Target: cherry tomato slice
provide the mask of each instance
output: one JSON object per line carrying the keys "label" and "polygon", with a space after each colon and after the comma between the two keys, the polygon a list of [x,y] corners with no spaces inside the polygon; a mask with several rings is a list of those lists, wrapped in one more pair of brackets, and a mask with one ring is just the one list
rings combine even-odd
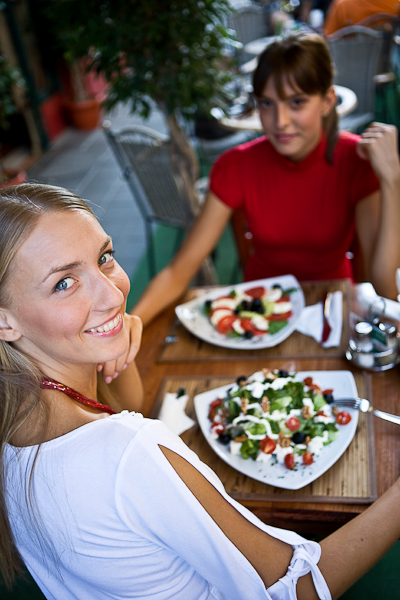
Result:
{"label": "cherry tomato slice", "polygon": [[233,331],[233,326],[232,328],[233,323],[237,318],[237,316],[233,314],[231,315],[227,315],[223,317],[217,322],[216,327],[217,331],[222,334],[226,334],[232,331]]}
{"label": "cherry tomato slice", "polygon": [[292,311],[288,311],[288,312],[281,314],[272,314],[267,317],[267,320],[272,321],[277,321],[288,320],[292,315],[293,314]]}
{"label": "cherry tomato slice", "polygon": [[313,457],[312,453],[308,452],[305,452],[302,457],[303,461],[304,464],[309,465],[313,464]]}
{"label": "cherry tomato slice", "polygon": [[276,303],[289,302],[290,302],[290,296],[286,295],[288,296],[283,296],[278,300],[276,300]]}
{"label": "cherry tomato slice", "polygon": [[348,424],[351,420],[351,415],[346,411],[340,411],[336,416],[336,423],[339,425],[344,425]]}
{"label": "cherry tomato slice", "polygon": [[295,460],[293,452],[285,455],[284,460],[285,466],[289,469],[293,469],[295,465]]}
{"label": "cherry tomato slice", "polygon": [[212,432],[217,434],[219,435],[225,431],[225,426],[221,423],[215,423],[215,422],[211,424],[211,428]]}
{"label": "cherry tomato slice", "polygon": [[297,417],[293,416],[286,421],[286,426],[292,431],[297,431],[300,427],[300,421]]}
{"label": "cherry tomato slice", "polygon": [[304,384],[308,386],[310,386],[313,382],[313,378],[311,377],[306,377],[303,381]]}
{"label": "cherry tomato slice", "polygon": [[266,333],[265,331],[262,331],[256,328],[249,318],[241,318],[240,322],[241,326],[244,330],[245,331],[249,331],[254,335],[262,335]]}
{"label": "cherry tomato slice", "polygon": [[219,398],[218,398],[210,403],[210,407],[216,408],[220,406],[223,402],[223,400]]}
{"label": "cherry tomato slice", "polygon": [[256,287],[245,290],[245,294],[246,294],[256,299],[261,299],[264,295],[266,291],[264,287],[260,286]]}
{"label": "cherry tomato slice", "polygon": [[321,392],[323,396],[324,395],[329,394],[333,394],[333,389],[326,389]]}
{"label": "cherry tomato slice", "polygon": [[264,438],[264,439],[260,440],[259,444],[260,450],[266,454],[272,454],[274,451],[276,447],[276,442],[272,439],[268,437]]}
{"label": "cherry tomato slice", "polygon": [[312,388],[315,392],[319,393],[321,392],[321,388],[316,384],[312,383],[308,386],[311,390]]}

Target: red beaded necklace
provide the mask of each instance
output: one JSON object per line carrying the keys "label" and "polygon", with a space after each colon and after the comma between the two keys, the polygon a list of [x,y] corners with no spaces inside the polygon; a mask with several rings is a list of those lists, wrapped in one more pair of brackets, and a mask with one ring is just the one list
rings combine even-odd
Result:
{"label": "red beaded necklace", "polygon": [[44,376],[42,379],[41,387],[49,389],[55,389],[60,391],[64,393],[76,401],[87,406],[101,410],[110,414],[116,414],[116,411],[109,406],[88,398],[77,392],[71,388],[67,386],[56,381],[50,379]]}

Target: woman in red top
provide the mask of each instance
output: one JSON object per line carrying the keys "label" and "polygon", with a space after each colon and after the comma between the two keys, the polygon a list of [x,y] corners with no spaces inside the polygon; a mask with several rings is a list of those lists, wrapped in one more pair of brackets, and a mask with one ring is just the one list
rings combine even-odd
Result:
{"label": "woman in red top", "polygon": [[396,296],[395,271],[400,264],[400,240],[397,229],[400,218],[400,166],[397,151],[397,130],[394,126],[374,124],[360,137],[345,132],[337,133],[336,96],[332,85],[333,73],[331,58],[326,42],[317,34],[301,33],[275,41],[262,53],[254,76],[253,87],[265,136],[224,153],[214,165],[210,179],[210,188],[203,210],[181,248],[169,265],[154,278],[133,311],[140,316],[145,324],[182,294],[204,259],[211,252],[221,236],[234,210],[240,208],[245,210],[254,244],[254,253],[246,267],[245,280],[293,273],[300,281],[352,277],[351,265],[345,255],[356,236],[360,245],[366,276],[379,294],[388,297]]}

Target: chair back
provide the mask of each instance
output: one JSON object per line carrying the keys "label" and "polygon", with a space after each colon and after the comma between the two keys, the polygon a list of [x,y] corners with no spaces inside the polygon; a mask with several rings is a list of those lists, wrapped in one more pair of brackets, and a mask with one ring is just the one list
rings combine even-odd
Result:
{"label": "chair back", "polygon": [[185,191],[183,179],[174,173],[171,162],[170,149],[171,142],[169,136],[140,125],[123,128],[118,131],[112,131],[110,123],[106,121],[103,125],[107,138],[142,214],[144,218],[160,222],[164,224],[187,229],[194,219]]}
{"label": "chair back", "polygon": [[[229,26],[236,31],[236,36],[239,42],[240,42],[244,45],[254,40],[268,35],[268,28],[266,22],[266,16],[263,7],[258,5],[249,5],[238,9],[229,19]],[[242,64],[253,57],[240,50],[239,55],[239,63]]]}
{"label": "chair back", "polygon": [[374,77],[378,72],[378,67],[383,45],[383,33],[369,28],[356,25],[340,29],[326,38],[328,42],[335,66],[335,83],[351,89],[356,93],[358,103],[356,111],[340,120],[340,128],[355,131],[366,126],[374,119],[375,97],[375,86]]}
{"label": "chair back", "polygon": [[383,45],[379,63],[378,66],[378,73],[386,73],[392,71],[391,59],[391,55],[393,51],[395,35],[400,26],[400,14],[376,13],[365,18],[358,23],[358,25],[371,28],[377,31],[381,31],[383,35]]}

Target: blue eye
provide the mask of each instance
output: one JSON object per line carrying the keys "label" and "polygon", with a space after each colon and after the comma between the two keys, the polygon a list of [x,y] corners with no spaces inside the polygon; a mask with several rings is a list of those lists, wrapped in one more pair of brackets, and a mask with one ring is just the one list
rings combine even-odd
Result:
{"label": "blue eye", "polygon": [[292,102],[293,106],[296,108],[303,106],[306,102],[306,99],[302,98],[295,98]]}
{"label": "blue eye", "polygon": [[265,99],[257,99],[257,103],[260,109],[262,109],[269,108],[272,104],[273,103],[269,100]]}
{"label": "blue eye", "polygon": [[74,281],[74,279],[70,277],[66,277],[58,282],[53,290],[58,291],[63,291],[69,288],[73,285]]}
{"label": "blue eye", "polygon": [[100,266],[112,261],[113,260],[113,256],[115,253],[115,251],[113,250],[109,250],[103,254],[100,258],[99,260],[99,264]]}

